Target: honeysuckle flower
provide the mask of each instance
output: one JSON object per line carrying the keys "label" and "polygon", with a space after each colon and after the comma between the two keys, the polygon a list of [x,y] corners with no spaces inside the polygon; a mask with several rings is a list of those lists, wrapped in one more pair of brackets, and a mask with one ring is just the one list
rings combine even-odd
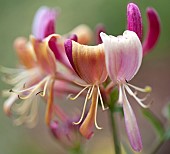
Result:
{"label": "honeysuckle flower", "polygon": [[72,148],[76,148],[78,145],[79,147],[83,140],[83,139],[80,133],[79,132],[79,125],[73,125],[73,122],[79,118],[77,117],[71,118],[62,110],[60,106],[56,105],[54,107],[56,117],[57,118],[50,123],[50,128],[51,132],[56,140],[62,145],[63,145],[64,148],[68,148],[68,149]]}
{"label": "honeysuckle flower", "polygon": [[[96,128],[101,129],[97,124],[96,118],[97,116],[98,96],[100,99],[103,110],[105,110],[105,108],[102,99],[99,86],[105,81],[107,77],[107,73],[105,65],[105,57],[104,53],[103,46],[102,44],[95,46],[90,46],[82,45],[73,41],[69,39],[65,41],[65,50],[68,58],[71,64],[75,71],[81,79],[82,79],[86,82],[84,84],[76,83],[78,84],[83,87],[85,87],[73,98],[71,97],[72,100],[75,100],[84,90],[88,89],[87,95],[86,96],[82,113],[80,120],[78,122],[74,122],[74,124],[79,124],[82,122],[80,129],[81,134],[87,138],[91,137],[93,133],[93,128],[95,123]],[[92,96],[92,102],[88,113],[84,121],[83,120],[84,115],[87,103],[87,102]]]}
{"label": "honeysuckle flower", "polygon": [[[66,56],[64,48],[64,40],[68,38],[69,38],[84,44],[88,44],[92,39],[92,32],[90,28],[86,25],[79,25],[70,32],[66,34],[59,38],[52,38],[49,43],[49,46],[53,52],[57,60],[57,61],[61,62],[65,66],[70,69],[70,64]],[[55,25],[58,16],[60,11],[59,9],[51,8],[45,6],[41,6],[37,11],[34,17],[32,29],[32,33],[35,38],[39,40],[43,40],[43,39],[51,34],[53,34],[56,32]],[[79,39],[77,41],[77,35]]]}
{"label": "honeysuckle flower", "polygon": [[[143,42],[143,55],[145,55],[150,52],[150,51],[156,44],[160,34],[160,20],[158,15],[155,9],[153,8],[147,8],[147,12],[146,10],[148,21],[148,31],[145,40]],[[135,32],[138,36],[141,41],[142,41],[143,36],[142,31],[142,19],[140,11],[137,5],[133,3],[129,3],[127,6],[127,29]]]}
{"label": "honeysuckle flower", "polygon": [[[69,36],[73,34],[76,34],[78,38],[77,41],[78,43],[82,44],[87,45],[91,43],[93,39],[93,33],[89,26],[88,26],[84,24],[81,24],[79,25],[72,30],[67,34],[66,34],[63,36]],[[67,38],[69,37],[65,37]]]}
{"label": "honeysuckle flower", "polygon": [[[55,57],[53,53],[50,49],[48,45],[49,40],[55,37],[61,37],[58,35],[52,35],[42,40],[43,41],[38,40],[32,36],[30,42],[26,42],[23,38],[18,39],[15,43],[16,49],[19,56],[20,60],[23,64],[21,69],[12,69],[14,70],[8,69],[2,68],[1,71],[10,75],[9,76],[7,79],[7,83],[14,85],[14,87],[9,91],[13,93],[9,98],[4,104],[4,111],[8,114],[10,114],[11,107],[13,107],[14,112],[20,116],[15,120],[17,124],[27,123],[26,124],[34,125],[36,121],[37,110],[39,94],[42,96],[47,96],[48,104],[47,102],[46,118],[46,122],[49,123],[51,116],[52,105],[53,101],[53,88],[55,80],[56,72],[56,62]],[[19,104],[14,104],[15,100],[16,100],[16,96],[23,101]],[[28,61],[24,58],[29,57],[30,61]],[[26,54],[23,57],[23,51]],[[26,60],[26,62],[23,61]]]}
{"label": "honeysuckle flower", "polygon": [[[138,104],[145,108],[149,107],[150,104],[146,105],[142,103],[147,97],[141,99],[137,97],[137,91],[140,92],[150,92],[151,88],[147,86],[147,87],[143,89],[132,85],[128,83],[136,74],[138,71],[141,65],[143,53],[142,52],[142,45],[139,39],[139,38],[135,32],[126,30],[123,34],[123,35],[117,37],[111,36],[109,36],[104,33],[100,33],[101,38],[104,44],[106,66],[109,76],[114,84],[118,86],[119,90],[119,96],[118,103],[123,105],[124,116],[125,118],[125,123],[128,136],[130,143],[133,149],[137,151],[141,151],[142,149],[142,142],[141,137],[135,115],[127,98],[125,90],[126,92],[136,100]],[[135,91],[134,93],[130,88],[130,87],[134,89]]]}
{"label": "honeysuckle flower", "polygon": [[32,29],[32,33],[34,36],[36,38],[40,40],[44,40],[43,39],[51,34],[54,34],[55,32],[55,23],[57,18],[59,14],[59,10],[51,8],[45,7],[47,6],[43,6],[39,8],[36,13],[34,17]]}

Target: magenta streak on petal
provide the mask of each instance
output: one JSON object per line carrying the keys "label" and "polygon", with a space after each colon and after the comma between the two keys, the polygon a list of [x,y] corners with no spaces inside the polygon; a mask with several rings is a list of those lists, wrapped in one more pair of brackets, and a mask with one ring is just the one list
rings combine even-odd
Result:
{"label": "magenta streak on petal", "polygon": [[126,129],[130,143],[132,147],[135,151],[141,151],[143,147],[142,142],[141,136],[140,133],[136,119],[135,115],[129,102],[125,93],[125,90],[123,86],[122,88],[123,94],[122,98],[123,96],[123,107],[125,122]]}
{"label": "magenta streak on petal", "polygon": [[49,46],[51,50],[52,50],[57,60],[60,60],[62,57],[57,46],[57,39],[55,37],[51,37],[51,38],[48,43],[49,43]]}
{"label": "magenta streak on petal", "polygon": [[106,32],[105,27],[103,24],[98,24],[96,27],[96,44],[101,44],[102,42],[102,40],[100,36],[100,33],[103,32],[105,33]]}
{"label": "magenta streak on petal", "polygon": [[59,14],[57,10],[48,8],[49,7],[42,6],[44,7],[39,8],[34,17],[32,29],[32,32],[36,39],[42,40],[49,35],[55,33],[55,25],[56,19],[58,15]]}
{"label": "magenta streak on petal", "polygon": [[57,38],[53,37],[51,37],[48,43],[50,48],[53,52],[55,56],[55,58],[67,67],[72,70],[71,66],[67,58],[66,54],[64,50],[63,44],[57,43]]}
{"label": "magenta streak on petal", "polygon": [[68,58],[70,62],[70,63],[77,74],[78,74],[78,73],[76,69],[73,61],[72,52],[72,40],[68,39],[64,42],[65,51]]}
{"label": "magenta streak on petal", "polygon": [[155,9],[151,8],[149,8],[147,9],[148,25],[149,23],[148,28],[148,30],[146,38],[143,44],[143,55],[145,55],[150,52],[150,51],[156,44],[160,34],[160,20],[158,15]]}
{"label": "magenta streak on petal", "polygon": [[129,3],[127,6],[127,29],[135,32],[138,36],[141,41],[142,39],[142,19],[140,11],[137,5],[133,3]]}
{"label": "magenta streak on petal", "polygon": [[78,38],[76,34],[73,34],[69,36],[69,39],[74,41],[77,42],[78,40]]}

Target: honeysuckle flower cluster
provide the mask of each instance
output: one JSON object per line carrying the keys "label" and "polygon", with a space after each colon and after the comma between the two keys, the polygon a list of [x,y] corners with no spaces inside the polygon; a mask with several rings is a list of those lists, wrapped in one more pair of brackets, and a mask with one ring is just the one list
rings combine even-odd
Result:
{"label": "honeysuckle flower cluster", "polygon": [[[102,109],[105,110],[108,108],[108,102],[101,97],[108,94],[117,87],[119,91],[118,105],[123,106],[124,117],[125,121],[126,129],[131,146],[136,151],[142,151],[142,141],[136,118],[131,106],[127,98],[127,94],[133,97],[139,105],[147,109],[151,103],[145,104],[144,103],[148,96],[141,98],[137,96],[139,92],[147,93],[151,92],[151,87],[147,86],[143,89],[129,83],[137,73],[142,63],[143,56],[150,52],[152,48],[156,45],[160,32],[160,22],[157,12],[152,8],[147,8],[148,26],[148,31],[145,39],[142,44],[143,37],[142,28],[142,18],[138,6],[131,2],[127,6],[127,27],[121,36],[114,36],[105,34],[105,26],[101,24],[97,25],[95,35],[87,25],[80,25],[67,34],[61,35],[55,30],[55,24],[59,14],[58,10],[45,7],[41,7],[36,14],[33,22],[32,33],[28,40],[23,37],[17,38],[14,43],[14,47],[19,58],[20,64],[17,69],[10,69],[1,66],[1,72],[5,75],[3,79],[5,82],[13,86],[10,90],[4,90],[3,94],[8,97],[4,104],[4,112],[8,115],[14,115],[15,119],[14,122],[18,125],[25,124],[31,127],[35,126],[37,120],[39,105],[43,98],[46,105],[45,121],[55,137],[63,143],[66,137],[68,139],[67,146],[80,137],[80,133],[77,137],[77,130],[87,139],[91,138],[93,134],[94,126],[98,129],[102,129],[97,122],[97,117],[98,103],[100,102]],[[84,103],[81,115],[79,119],[74,120],[65,114],[55,101],[60,95],[64,95],[72,100],[76,99],[80,96],[85,96]],[[97,45],[89,46],[89,45],[94,37]],[[92,101],[88,110],[88,103],[90,99]],[[19,103],[15,102],[19,99]]]}

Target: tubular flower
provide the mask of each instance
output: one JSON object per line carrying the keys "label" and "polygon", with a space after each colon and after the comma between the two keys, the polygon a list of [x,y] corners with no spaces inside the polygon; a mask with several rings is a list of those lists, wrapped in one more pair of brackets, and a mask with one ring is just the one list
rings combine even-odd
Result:
{"label": "tubular flower", "polygon": [[[160,34],[160,20],[158,15],[155,9],[153,8],[148,8],[146,12],[147,13],[148,21],[148,31],[145,40],[143,42],[143,55],[145,55],[150,52],[150,51],[156,44]],[[133,3],[129,3],[127,6],[127,29],[135,32],[138,36],[141,41],[143,37],[142,32],[142,19],[140,11],[137,5]]]}
{"label": "tubular flower", "polygon": [[[100,35],[104,44],[105,55],[107,71],[114,84],[118,84],[117,85],[119,89],[119,96],[118,103],[122,104],[124,112],[126,128],[129,140],[131,145],[133,149],[137,151],[141,151],[142,147],[142,142],[141,137],[135,115],[128,100],[126,94],[125,90],[126,91],[138,102],[138,104],[145,108],[150,106],[148,105],[143,104],[143,101],[148,97],[142,98],[141,99],[137,97],[137,91],[142,92],[150,92],[152,88],[148,87],[144,88],[146,89],[139,88],[128,83],[136,74],[138,71],[141,65],[142,59],[142,46],[140,41],[136,33],[127,30],[123,34],[123,35],[117,37],[111,36],[109,36],[104,33],[100,33]],[[136,90],[135,91],[134,93],[130,88],[130,87]]]}
{"label": "tubular flower", "polygon": [[[74,123],[75,124],[79,124],[82,122],[80,129],[81,134],[87,138],[91,137],[93,133],[92,130],[95,124],[96,128],[101,129],[97,124],[96,117],[97,115],[98,97],[100,97],[101,103],[103,110],[105,110],[102,99],[99,86],[105,81],[107,77],[107,73],[105,65],[105,57],[104,53],[103,46],[102,44],[97,46],[90,46],[82,45],[73,41],[69,40],[66,40],[64,46],[65,44],[65,50],[69,60],[76,73],[77,73],[79,77],[85,81],[85,84],[81,84],[77,83],[78,84],[83,87],[85,87],[74,97],[70,99],[75,100],[84,90],[88,89],[88,91],[86,96],[82,113],[81,117],[79,121]],[[83,120],[87,102],[92,96],[92,102],[88,113],[84,121]]]}
{"label": "tubular flower", "polygon": [[56,116],[56,119],[50,123],[50,128],[51,132],[57,141],[62,144],[64,148],[73,148],[79,145],[83,141],[82,138],[81,134],[79,132],[79,125],[72,125],[73,121],[78,119],[77,117],[73,118],[70,118],[59,106],[55,105],[54,107],[54,111]]}
{"label": "tubular flower", "polygon": [[[30,126],[34,126],[36,119],[37,112],[38,108],[38,102],[39,96],[36,95],[40,94],[42,96],[47,96],[48,104],[47,102],[46,118],[46,122],[49,123],[51,116],[52,105],[53,99],[53,88],[55,79],[56,71],[56,64],[55,57],[51,50],[49,49],[48,44],[49,40],[55,37],[59,37],[59,35],[52,35],[41,41],[37,40],[33,37],[31,37],[31,41],[27,42],[21,38],[16,40],[15,44],[17,52],[23,65],[21,69],[13,69],[1,68],[1,71],[8,75],[6,78],[6,82],[10,84],[14,85],[14,88],[9,91],[13,93],[9,98],[4,104],[4,110],[9,116],[12,105],[14,111],[19,117],[15,121],[17,125],[24,123],[28,124]],[[23,100],[18,104],[13,104],[17,98]],[[25,57],[29,57],[30,61],[26,60],[25,63]],[[26,54],[23,57],[23,51]],[[34,53],[34,56],[31,54]]]}
{"label": "tubular flower", "polygon": [[55,23],[57,18],[59,14],[59,10],[55,9],[52,9],[45,6],[43,6],[39,8],[36,13],[34,17],[32,29],[32,33],[37,39],[42,40],[46,37],[50,35],[50,34],[54,34],[55,32]]}

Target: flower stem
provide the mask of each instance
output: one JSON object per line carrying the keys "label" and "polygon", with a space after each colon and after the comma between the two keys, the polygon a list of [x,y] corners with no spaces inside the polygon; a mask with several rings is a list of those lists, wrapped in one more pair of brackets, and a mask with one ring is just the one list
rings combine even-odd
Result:
{"label": "flower stem", "polygon": [[84,154],[84,152],[81,144],[80,144],[75,147],[70,149],[69,154]]}
{"label": "flower stem", "polygon": [[119,142],[117,129],[115,117],[114,119],[114,113],[111,109],[110,111],[110,115],[112,130],[112,135],[114,143],[115,153],[116,154],[121,154],[120,142]]}
{"label": "flower stem", "polygon": [[152,154],[156,154],[159,150],[165,141],[163,140],[160,141],[160,142],[156,147],[151,153]]}

